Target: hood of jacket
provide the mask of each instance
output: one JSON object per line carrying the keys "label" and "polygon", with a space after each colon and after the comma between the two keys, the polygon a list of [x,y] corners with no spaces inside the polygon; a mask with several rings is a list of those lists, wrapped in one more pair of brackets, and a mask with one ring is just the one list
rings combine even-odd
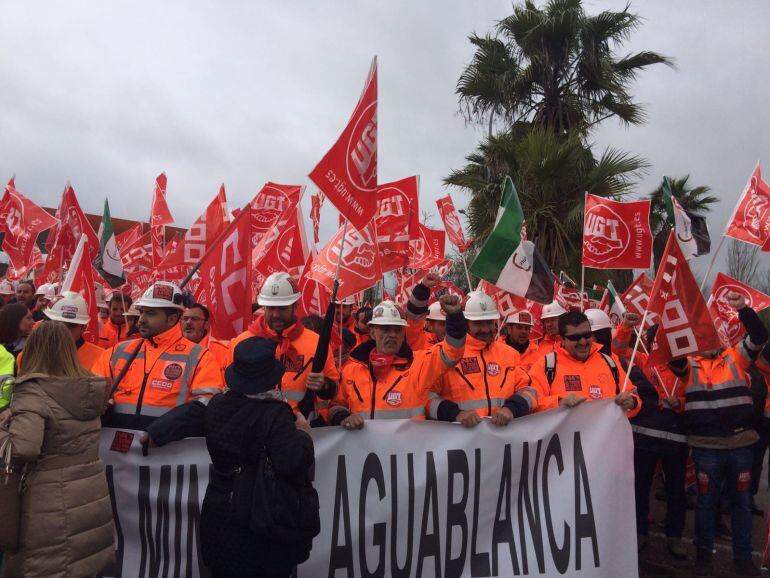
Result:
{"label": "hood of jacket", "polygon": [[109,384],[105,378],[96,376],[68,377],[57,377],[38,374],[29,374],[18,379],[14,387],[23,387],[23,384],[34,383],[69,413],[78,421],[87,421],[103,415],[110,392]]}

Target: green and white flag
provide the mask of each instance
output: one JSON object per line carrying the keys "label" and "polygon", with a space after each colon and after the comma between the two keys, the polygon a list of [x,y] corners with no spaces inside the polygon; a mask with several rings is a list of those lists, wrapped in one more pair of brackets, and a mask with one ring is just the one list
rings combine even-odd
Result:
{"label": "green and white flag", "polygon": [[683,253],[688,260],[695,257],[709,253],[711,241],[705,217],[684,209],[673,194],[669,179],[664,177],[662,186],[663,198],[667,213],[668,221],[674,228],[676,236]]}
{"label": "green and white flag", "polygon": [[522,231],[524,223],[524,215],[516,190],[510,177],[506,177],[502,197],[502,204],[498,211],[495,226],[470,268],[471,273],[510,293],[541,303],[551,303],[553,299],[555,277],[534,244],[526,239]]}
{"label": "green and white flag", "polygon": [[103,218],[99,228],[98,236],[100,244],[99,251],[94,261],[94,266],[97,270],[109,284],[113,288],[123,285],[125,281],[121,258],[116,242],[109,209],[108,200],[105,199]]}
{"label": "green and white flag", "polygon": [[610,310],[609,315],[614,325],[618,325],[621,322],[626,311],[626,309],[612,282],[608,280],[607,287],[609,295],[609,304]]}

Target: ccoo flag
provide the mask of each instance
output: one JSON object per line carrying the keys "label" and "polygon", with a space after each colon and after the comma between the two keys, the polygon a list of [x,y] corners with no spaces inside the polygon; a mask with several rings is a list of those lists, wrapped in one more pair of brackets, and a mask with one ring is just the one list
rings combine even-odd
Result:
{"label": "ccoo flag", "polygon": [[662,186],[663,196],[669,223],[674,225],[675,234],[686,260],[710,253],[710,237],[705,217],[684,209],[673,194],[668,177],[664,177]]}
{"label": "ccoo flag", "polygon": [[532,242],[524,239],[522,233],[524,218],[523,211],[516,190],[510,177],[506,177],[503,190],[502,204],[499,208],[495,226],[469,270],[475,275],[510,293],[541,303],[549,303],[553,301],[555,277]]}

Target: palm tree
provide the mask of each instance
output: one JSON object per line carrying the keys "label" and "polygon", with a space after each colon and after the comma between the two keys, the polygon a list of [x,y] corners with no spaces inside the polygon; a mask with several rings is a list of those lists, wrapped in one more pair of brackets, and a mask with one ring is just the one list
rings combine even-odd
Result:
{"label": "palm tree", "polygon": [[[700,186],[690,187],[689,182],[690,174],[683,177],[669,179],[671,191],[684,209],[697,214],[705,214],[711,210],[711,205],[719,202],[719,198],[711,194],[711,189],[707,186]],[[651,216],[650,221],[653,234],[656,234],[668,226],[666,209],[663,199],[662,183],[649,196],[652,203]]]}
{"label": "palm tree", "polygon": [[514,7],[513,14],[498,23],[496,35],[480,37],[474,34],[469,39],[476,47],[476,54],[459,79],[456,91],[460,98],[461,111],[467,120],[481,122],[488,119],[491,133],[493,120],[497,117],[509,126],[517,122],[529,122],[558,134],[567,134],[576,130],[585,133],[604,120],[614,117],[629,125],[642,123],[645,118],[643,108],[633,101],[628,91],[630,84],[641,70],[655,64],[673,65],[672,60],[655,52],[644,51],[619,57],[615,54],[640,24],[640,17],[626,9],[619,12],[605,11],[593,16],[585,14],[581,0],[549,0],[542,9],[529,0]]}
{"label": "palm tree", "polygon": [[627,192],[634,179],[647,165],[642,159],[609,148],[598,160],[578,135],[559,136],[539,128],[531,129],[520,123],[510,132],[487,139],[480,145],[478,151],[467,157],[468,164],[445,179],[446,184],[470,190],[472,197],[466,210],[471,234],[477,243],[483,242],[493,228],[501,198],[500,184],[505,175],[510,175],[516,184],[526,219],[527,235],[537,246],[549,263],[575,273],[580,263],[574,256],[580,252],[582,229],[582,214],[585,190],[603,196],[618,197]]}

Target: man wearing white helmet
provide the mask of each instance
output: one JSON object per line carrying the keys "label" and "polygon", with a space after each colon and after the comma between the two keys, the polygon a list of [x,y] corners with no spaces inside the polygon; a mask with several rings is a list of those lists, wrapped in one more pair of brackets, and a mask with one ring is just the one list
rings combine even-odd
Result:
{"label": "man wearing white helmet", "polygon": [[152,285],[135,303],[140,315],[137,325],[141,338],[122,342],[105,351],[94,372],[113,380],[114,410],[107,416],[107,423],[115,427],[130,427],[134,429],[144,429],[156,418],[177,406],[192,401],[207,403],[211,396],[221,391],[224,381],[220,365],[207,349],[183,337],[179,321],[185,306],[185,298],[180,289],[172,283],[160,281]]}
{"label": "man wearing white helmet", "polygon": [[0,305],[3,305],[7,303],[12,299],[15,294],[15,291],[12,284],[7,280],[3,280],[0,284]]}
{"label": "man wearing white helmet", "polygon": [[323,372],[312,372],[312,362],[318,345],[319,335],[307,328],[296,318],[296,305],[301,296],[294,280],[285,272],[276,272],[266,278],[260,290],[257,300],[261,308],[247,330],[230,341],[228,363],[232,362],[234,350],[238,343],[248,338],[257,336],[277,342],[276,356],[284,365],[286,369],[281,384],[283,394],[293,409],[307,415],[319,400],[330,400],[336,394],[339,375],[332,355],[328,353]]}
{"label": "man wearing white helmet", "polygon": [[413,289],[406,307],[406,314],[408,325],[406,332],[406,340],[413,351],[427,349],[440,342],[445,338],[446,317],[438,300],[429,306],[429,301],[432,289],[441,281],[435,273],[428,273]]}
{"label": "man wearing white helmet", "polygon": [[520,362],[523,368],[528,371],[534,363],[540,356],[539,348],[538,344],[530,340],[531,331],[534,324],[534,319],[531,313],[526,310],[520,310],[508,316],[507,320],[508,332],[504,339],[504,343],[517,351],[520,356]]}
{"label": "man wearing white helmet", "polygon": [[[90,342],[84,340],[83,333],[90,320],[87,303],[83,296],[78,293],[70,291],[65,291],[58,300],[54,301],[51,306],[43,311],[48,319],[64,323],[69,329],[76,344],[78,359],[86,369],[92,371],[102,357],[104,350]],[[24,351],[19,354],[19,363]]]}
{"label": "man wearing white helmet", "polygon": [[429,414],[431,418],[443,421],[460,422],[466,427],[474,427],[480,423],[482,417],[491,417],[494,425],[505,426],[513,419],[530,413],[536,406],[536,393],[526,372],[520,367],[520,357],[517,351],[497,339],[497,325],[500,315],[493,300],[484,291],[471,291],[463,309],[468,328],[464,356],[453,369],[436,382],[430,395]]}
{"label": "man wearing white helmet", "polygon": [[560,342],[559,331],[559,317],[568,312],[557,302],[555,301],[544,306],[541,314],[541,318],[544,334],[538,344],[539,354],[544,355],[553,351],[557,348]]}
{"label": "man wearing white helmet", "polygon": [[463,355],[466,331],[459,298],[455,296],[445,295],[439,300],[447,315],[447,334],[444,341],[426,350],[414,352],[405,341],[405,330],[407,323],[397,306],[391,301],[383,301],[374,308],[373,317],[369,324],[372,339],[354,349],[343,367],[339,393],[332,403],[330,418],[332,425],[339,425],[352,430],[362,428],[366,419],[424,419],[430,386],[453,367]]}

